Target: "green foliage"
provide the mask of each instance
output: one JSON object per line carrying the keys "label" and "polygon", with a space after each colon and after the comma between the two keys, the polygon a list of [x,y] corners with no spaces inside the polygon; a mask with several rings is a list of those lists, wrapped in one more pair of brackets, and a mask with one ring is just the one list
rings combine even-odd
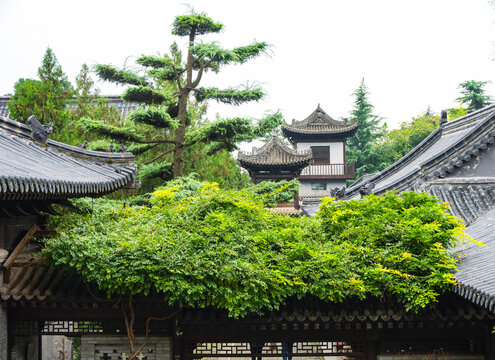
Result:
{"label": "green foliage", "polygon": [[355,162],[356,172],[356,178],[360,178],[363,173],[372,173],[378,170],[374,165],[372,147],[373,143],[383,135],[384,128],[379,126],[381,119],[379,116],[372,114],[373,106],[369,103],[368,98],[369,93],[363,79],[358,89],[354,92],[355,98],[354,106],[351,112],[351,117],[350,122],[357,122],[359,127],[355,135],[351,137],[347,140],[346,153],[346,158]]}
{"label": "green foliage", "polygon": [[143,138],[139,135],[134,127],[120,127],[106,124],[100,121],[84,118],[80,120],[81,125],[88,131],[95,131],[101,134],[105,134],[113,139],[123,142],[123,141],[142,142]]}
{"label": "green foliage", "polygon": [[211,33],[216,33],[221,31],[223,27],[223,24],[215,22],[204,13],[197,14],[193,12],[193,13],[189,15],[177,16],[174,21],[172,27],[172,34],[180,36],[190,36],[190,34],[201,35]]}
{"label": "green foliage", "polygon": [[150,294],[158,293],[171,305],[187,305],[200,308],[210,306],[228,310],[232,317],[278,309],[288,297],[312,295],[324,300],[334,302],[377,296],[395,295],[408,310],[417,311],[435,302],[438,294],[452,287],[455,264],[447,249],[456,244],[462,228],[460,221],[445,212],[445,206],[426,194],[404,193],[399,196],[391,194],[380,197],[369,196],[360,200],[336,203],[324,199],[318,217],[296,218],[275,214],[265,209],[263,202],[248,191],[224,191],[212,184],[205,184],[179,196],[181,184],[155,191],[148,206],[123,207],[121,202],[97,199],[91,205],[93,214],[62,216],[58,236],[48,241],[42,253],[49,263],[74,269],[88,282],[96,284],[109,295]]}
{"label": "green foliage", "polygon": [[254,44],[236,48],[232,50],[237,56],[237,60],[239,63],[243,63],[248,60],[257,56],[262,53],[265,53],[269,47],[268,43],[264,42],[259,42],[261,43],[254,43]]}
{"label": "green foliage", "polygon": [[284,202],[288,202],[294,199],[297,194],[299,190],[300,182],[296,179],[288,181],[284,180],[278,182],[268,181],[263,181],[256,184],[250,186],[246,188],[248,191],[253,193],[260,197],[263,201],[264,205],[268,207],[275,207],[277,203]]}
{"label": "green foliage", "polygon": [[164,129],[169,128],[175,129],[178,125],[177,119],[172,119],[165,109],[153,106],[150,106],[146,108],[139,108],[133,112],[129,116],[129,120],[133,121],[137,123],[142,123],[150,125],[155,127]]}
{"label": "green foliage", "polygon": [[425,114],[420,116],[415,117],[411,120],[406,122],[402,122],[399,129],[394,129],[389,131],[378,141],[371,148],[373,154],[372,158],[375,162],[371,164],[378,171],[383,169],[397,161],[419,144],[433,131],[438,127],[439,117]]}
{"label": "green foliage", "polygon": [[153,163],[144,165],[140,165],[139,170],[139,179],[144,180],[155,178],[160,178],[166,181],[172,179],[173,177],[172,167],[170,163],[162,162]]}
{"label": "green foliage", "polygon": [[160,58],[153,56],[146,56],[144,55],[140,57],[135,61],[139,64],[146,67],[152,67],[156,69],[165,68],[167,68],[173,65],[173,62],[171,58],[167,56],[167,57]]}
{"label": "green foliage", "polygon": [[89,142],[88,141],[87,148],[88,150],[97,151],[108,151],[108,150],[110,146],[111,142],[107,140],[97,140]]}
{"label": "green foliage", "polygon": [[232,154],[225,150],[221,150],[209,155],[205,154],[204,144],[198,143],[187,148],[185,155],[186,161],[184,170],[185,174],[196,173],[200,181],[214,182],[218,183],[221,188],[226,189],[233,189],[238,190],[251,185],[251,177],[246,173],[241,171],[241,169],[237,164]]}
{"label": "green foliage", "polygon": [[[405,306],[407,310],[417,310],[435,301],[439,293],[449,289],[454,281],[455,260],[449,256],[447,250],[458,244],[458,240],[462,237],[462,222],[446,212],[446,205],[438,203],[437,199],[425,193],[407,192],[398,196],[391,193],[378,197],[372,195],[359,201],[342,201],[335,203],[325,199],[321,205],[319,215],[325,241],[331,242],[340,252],[321,254],[322,258],[329,256],[331,265],[339,253],[346,253],[349,257],[345,263],[339,262],[341,268],[338,277],[351,279],[347,285],[376,296],[382,295],[384,289],[383,284],[387,284],[385,288],[390,293],[395,295]],[[335,298],[335,294],[327,292],[325,288],[320,287],[320,297]],[[322,272],[327,272],[324,265]],[[336,298],[344,298],[341,294]]]}
{"label": "green foliage", "polygon": [[484,87],[489,81],[479,81],[471,80],[460,83],[458,87],[461,91],[462,96],[456,99],[458,101],[463,105],[467,105],[469,112],[475,111],[480,109],[492,103],[493,100],[491,96],[486,95]]}
{"label": "green foliage", "polygon": [[[419,144],[438,127],[439,120],[439,116],[433,114],[429,107],[425,113],[410,120],[401,123],[399,129],[394,129],[384,132],[382,137],[375,140],[370,148],[365,149],[361,153],[362,160],[366,166],[362,167],[369,172],[373,172],[380,171],[402,158]],[[468,110],[462,107],[447,109],[449,122],[467,114]]]}
{"label": "green foliage", "polygon": [[253,124],[253,120],[242,118],[218,119],[213,122],[206,123],[202,126],[191,131],[186,137],[186,141],[194,143],[202,143],[207,145],[206,152],[209,156],[221,150],[233,151],[237,149],[237,145],[243,141],[250,141],[259,137],[273,128],[281,124],[282,120],[282,114],[277,113],[266,115],[266,116],[258,121],[258,124]]}
{"label": "green foliage", "polygon": [[156,104],[154,105],[167,104],[171,99],[171,95],[157,89],[154,89],[148,86],[140,86],[136,87],[130,87],[126,89],[123,95],[123,99],[130,102],[135,102],[147,104]]}
{"label": "green foliage", "polygon": [[222,90],[215,88],[199,88],[195,95],[197,101],[204,101],[208,99],[213,99],[218,101],[224,103],[232,105],[239,105],[245,102],[250,101],[258,101],[263,98],[264,94],[260,88],[237,90],[239,89],[230,89]]}
{"label": "green foliage", "polygon": [[277,128],[283,123],[283,119],[282,115],[280,111],[270,114],[268,114],[257,122],[257,128],[254,129],[254,137],[262,137],[267,134],[269,134],[272,130]]}
{"label": "green foliage", "polygon": [[47,48],[40,67],[38,71],[39,80],[25,79],[20,79],[15,85],[15,91],[8,104],[10,115],[13,119],[21,122],[25,122],[29,116],[34,114],[41,123],[49,122],[50,118],[53,122],[55,140],[59,136],[63,137],[64,133],[64,127],[69,118],[69,111],[67,107],[67,102],[72,98],[73,92],[72,86],[68,80],[51,48]]}
{"label": "green foliage", "polygon": [[[98,90],[94,89],[94,82],[89,74],[89,69],[87,65],[83,64],[80,72],[76,77],[76,83],[75,96],[73,100],[73,105],[70,110],[71,116],[70,126],[72,126],[77,123],[80,118],[93,118],[109,124],[117,124],[120,120],[120,114],[117,108],[109,104],[107,98],[98,96]],[[92,138],[91,134],[84,134],[85,137]]]}
{"label": "green foliage", "polygon": [[97,64],[94,68],[99,77],[104,80],[115,83],[119,85],[124,84],[128,84],[140,86],[148,86],[146,79],[130,71],[121,70],[114,67],[110,65]]}
{"label": "green foliage", "polygon": [[[211,99],[235,105],[250,101],[257,101],[263,97],[263,91],[258,88],[229,89],[223,90],[214,88],[208,89],[198,88],[205,71],[211,70],[218,72],[222,65],[244,62],[266,52],[268,45],[264,43],[256,43],[232,50],[224,49],[216,42],[208,43],[196,42],[196,36],[219,32],[224,25],[215,22],[204,14],[192,12],[188,15],[175,17],[171,34],[190,37],[185,62],[177,43],[172,44],[169,54],[154,56],[141,55],[136,62],[144,68],[135,72],[117,69],[109,65],[97,65],[96,70],[100,77],[105,80],[128,86],[123,96],[124,100],[155,106],[139,110],[129,117],[132,124],[149,125],[139,139],[139,143],[147,146],[138,146],[127,144],[129,149],[137,149],[142,155],[142,163],[158,161],[172,162],[175,177],[183,176],[185,159],[184,154],[187,148],[199,142],[205,143],[209,141],[206,151],[211,154],[224,150],[235,150],[238,142],[252,138],[255,133],[262,137],[261,129],[268,130],[268,125],[276,123],[265,121],[263,127],[257,127],[243,120],[207,122],[200,119],[207,110],[201,103]],[[104,135],[133,142],[133,138],[129,136],[125,138],[128,128],[121,132],[107,126],[94,125],[93,129]],[[192,92],[196,93],[196,102],[189,100]],[[162,131],[168,128],[172,131]]]}
{"label": "green foliage", "polygon": [[201,43],[191,48],[191,52],[195,55],[197,60],[206,60],[211,61],[216,63],[227,64],[238,61],[238,56],[233,51],[221,48],[220,46],[215,43]]}

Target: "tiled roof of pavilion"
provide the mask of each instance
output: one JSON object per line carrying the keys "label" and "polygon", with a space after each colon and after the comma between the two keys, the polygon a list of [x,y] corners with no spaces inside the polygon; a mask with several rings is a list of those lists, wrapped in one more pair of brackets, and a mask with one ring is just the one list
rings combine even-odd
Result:
{"label": "tiled roof of pavilion", "polygon": [[346,121],[339,121],[332,118],[324,111],[318,105],[317,109],[306,118],[300,121],[293,120],[291,124],[282,125],[282,130],[285,137],[292,141],[291,139],[310,135],[314,137],[316,135],[324,136],[329,138],[334,137],[349,137],[355,134],[358,128],[358,122],[350,123]]}
{"label": "tiled roof of pavilion", "polygon": [[36,132],[26,125],[0,116],[0,200],[30,200],[61,199],[88,196],[99,196],[132,184],[136,173],[133,154],[129,153],[109,153],[92,151],[51,140],[41,141],[37,139]]}
{"label": "tiled roof of pavilion", "polygon": [[302,169],[307,166],[313,158],[311,150],[300,152],[286,145],[275,135],[273,135],[268,142],[264,144],[261,148],[253,148],[252,153],[239,152],[238,157],[238,161],[241,166],[247,169],[260,169],[277,167],[280,168],[296,167]]}

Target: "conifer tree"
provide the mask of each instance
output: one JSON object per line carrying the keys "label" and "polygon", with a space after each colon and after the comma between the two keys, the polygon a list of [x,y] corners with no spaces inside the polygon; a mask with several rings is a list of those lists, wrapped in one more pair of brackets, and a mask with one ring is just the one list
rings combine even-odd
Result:
{"label": "conifer tree", "polygon": [[[136,144],[128,149],[134,152],[144,152],[152,149],[157,155],[150,159],[148,164],[161,159],[160,165],[155,165],[154,173],[170,171],[172,166],[174,177],[182,176],[184,167],[184,149],[196,143],[206,144],[205,152],[212,153],[224,149],[230,151],[234,150],[239,142],[253,139],[262,135],[281,123],[281,114],[276,114],[267,117],[254,124],[247,118],[220,119],[192,127],[191,94],[198,103],[213,99],[219,102],[236,105],[251,101],[258,101],[264,96],[263,91],[257,87],[230,88],[226,89],[199,87],[200,83],[205,72],[218,72],[222,66],[233,64],[241,64],[267,51],[268,43],[259,42],[229,50],[221,47],[215,42],[198,42],[197,38],[202,35],[221,32],[223,24],[215,22],[203,13],[193,13],[176,17],[172,26],[172,34],[187,38],[188,44],[184,60],[181,51],[175,42],[170,48],[170,53],[162,56],[141,56],[136,61],[144,70],[139,72],[116,68],[109,65],[97,65],[96,70],[99,76],[105,80],[128,86],[123,95],[125,101],[143,103],[143,107],[131,114],[129,118],[134,125],[145,124],[161,131],[151,131],[144,134],[133,125],[125,127],[114,127],[95,120],[84,120],[85,126],[116,139]],[[173,165],[162,162],[168,154],[173,154]]]}
{"label": "conifer tree", "polygon": [[358,122],[359,127],[355,135],[351,137],[347,140],[346,153],[346,157],[355,162],[356,172],[356,178],[358,178],[364,173],[371,173],[376,171],[374,164],[372,146],[374,142],[382,136],[384,132],[384,128],[380,126],[381,117],[373,114],[373,105],[369,103],[368,97],[369,93],[363,78],[359,86],[353,94],[355,97],[355,101],[349,122]]}
{"label": "conifer tree", "polygon": [[10,115],[13,119],[20,121],[26,121],[29,116],[34,114],[42,122],[54,121],[55,134],[63,128],[69,118],[69,112],[67,107],[67,103],[73,95],[73,89],[66,75],[63,71],[52,49],[48,47],[42,60],[42,64],[38,70],[38,74],[39,80],[27,79],[19,79],[15,85],[15,92],[8,104]]}
{"label": "conifer tree", "polygon": [[462,96],[456,99],[458,101],[463,105],[467,105],[469,112],[475,111],[480,109],[492,103],[492,97],[485,94],[484,86],[489,82],[487,81],[479,81],[471,80],[460,83],[458,87],[461,91]]}

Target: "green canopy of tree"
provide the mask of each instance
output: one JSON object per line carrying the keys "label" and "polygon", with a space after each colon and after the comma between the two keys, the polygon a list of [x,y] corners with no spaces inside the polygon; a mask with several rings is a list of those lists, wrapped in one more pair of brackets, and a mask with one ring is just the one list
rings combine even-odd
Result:
{"label": "green canopy of tree", "polygon": [[9,101],[8,106],[11,118],[24,123],[30,115],[35,115],[40,122],[45,123],[52,119],[55,133],[62,132],[70,116],[70,114],[67,104],[72,98],[74,92],[72,86],[68,80],[51,48],[48,47],[43,58],[41,66],[38,69],[38,74],[39,80],[29,79],[20,79],[16,82],[14,94]]}
{"label": "green canopy of tree", "polygon": [[467,105],[469,112],[477,110],[489,105],[493,102],[493,98],[485,93],[484,86],[490,82],[486,81],[480,81],[471,80],[460,83],[458,87],[460,89],[462,96],[456,99],[458,101],[463,105]]}
{"label": "green canopy of tree", "polygon": [[197,143],[207,144],[207,153],[213,154],[223,150],[231,151],[237,148],[238,142],[254,139],[282,123],[281,114],[275,114],[256,124],[249,119],[220,119],[212,122],[194,123],[192,109],[195,105],[190,98],[193,94],[197,103],[204,102],[211,99],[224,103],[236,105],[251,101],[258,101],[265,95],[259,87],[241,87],[224,89],[199,87],[204,74],[209,71],[216,73],[225,65],[234,64],[241,64],[266,52],[269,44],[261,42],[226,50],[215,42],[198,42],[198,36],[221,32],[223,24],[215,22],[204,14],[192,12],[191,14],[176,17],[172,26],[172,34],[187,38],[188,44],[184,59],[177,43],[172,44],[169,53],[162,56],[141,56],[136,61],[141,70],[137,71],[116,68],[109,65],[97,65],[95,69],[99,76],[104,80],[127,86],[123,98],[128,101],[141,103],[144,107],[128,116],[131,123],[151,126],[156,131],[148,131],[137,139],[129,126],[118,131],[103,123],[96,120],[86,123],[91,129],[117,140],[147,145],[139,147],[143,153],[152,149],[154,155],[145,162],[150,164],[156,161],[165,161],[169,154],[173,154],[171,165],[166,171],[172,170],[175,177],[182,176],[184,172],[184,150]]}
{"label": "green canopy of tree", "polygon": [[408,311],[416,311],[434,303],[439,293],[450,289],[454,281],[455,261],[447,250],[457,244],[462,234],[462,222],[445,211],[446,206],[427,194],[408,192],[397,195],[389,193],[381,197],[371,196],[359,200],[340,202],[324,199],[317,217],[292,217],[274,214],[266,209],[262,200],[248,191],[226,191],[209,182],[184,191],[179,183],[153,193],[150,205],[125,207],[119,202],[100,199],[95,201],[93,214],[82,215],[74,214],[61,218],[57,237],[48,240],[42,253],[49,263],[77,271],[85,281],[95,284],[110,295],[160,294],[167,303],[175,306],[214,307],[227,310],[234,317],[276,309],[292,296],[302,297],[309,294],[326,301],[335,302],[369,297],[394,295]]}
{"label": "green canopy of tree", "polygon": [[355,100],[349,121],[358,123],[359,127],[355,135],[351,137],[347,140],[346,153],[346,158],[351,161],[355,161],[356,175],[356,179],[365,173],[373,173],[377,171],[375,154],[371,149],[376,140],[382,137],[384,133],[384,127],[380,126],[381,118],[373,113],[373,105],[369,102],[368,97],[369,93],[363,78],[361,83],[354,93]]}

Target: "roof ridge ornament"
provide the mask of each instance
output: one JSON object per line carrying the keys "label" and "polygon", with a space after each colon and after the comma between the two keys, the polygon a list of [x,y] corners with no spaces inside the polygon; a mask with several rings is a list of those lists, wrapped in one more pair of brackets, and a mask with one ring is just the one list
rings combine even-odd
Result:
{"label": "roof ridge ornament", "polygon": [[440,128],[443,128],[446,123],[448,122],[447,115],[447,111],[445,110],[441,110],[441,117],[439,123]]}
{"label": "roof ridge ornament", "polygon": [[42,124],[37,120],[35,115],[32,115],[28,118],[27,123],[31,129],[32,133],[31,135],[34,140],[46,144],[48,139],[48,135],[53,132],[53,123],[51,118],[48,124]]}

